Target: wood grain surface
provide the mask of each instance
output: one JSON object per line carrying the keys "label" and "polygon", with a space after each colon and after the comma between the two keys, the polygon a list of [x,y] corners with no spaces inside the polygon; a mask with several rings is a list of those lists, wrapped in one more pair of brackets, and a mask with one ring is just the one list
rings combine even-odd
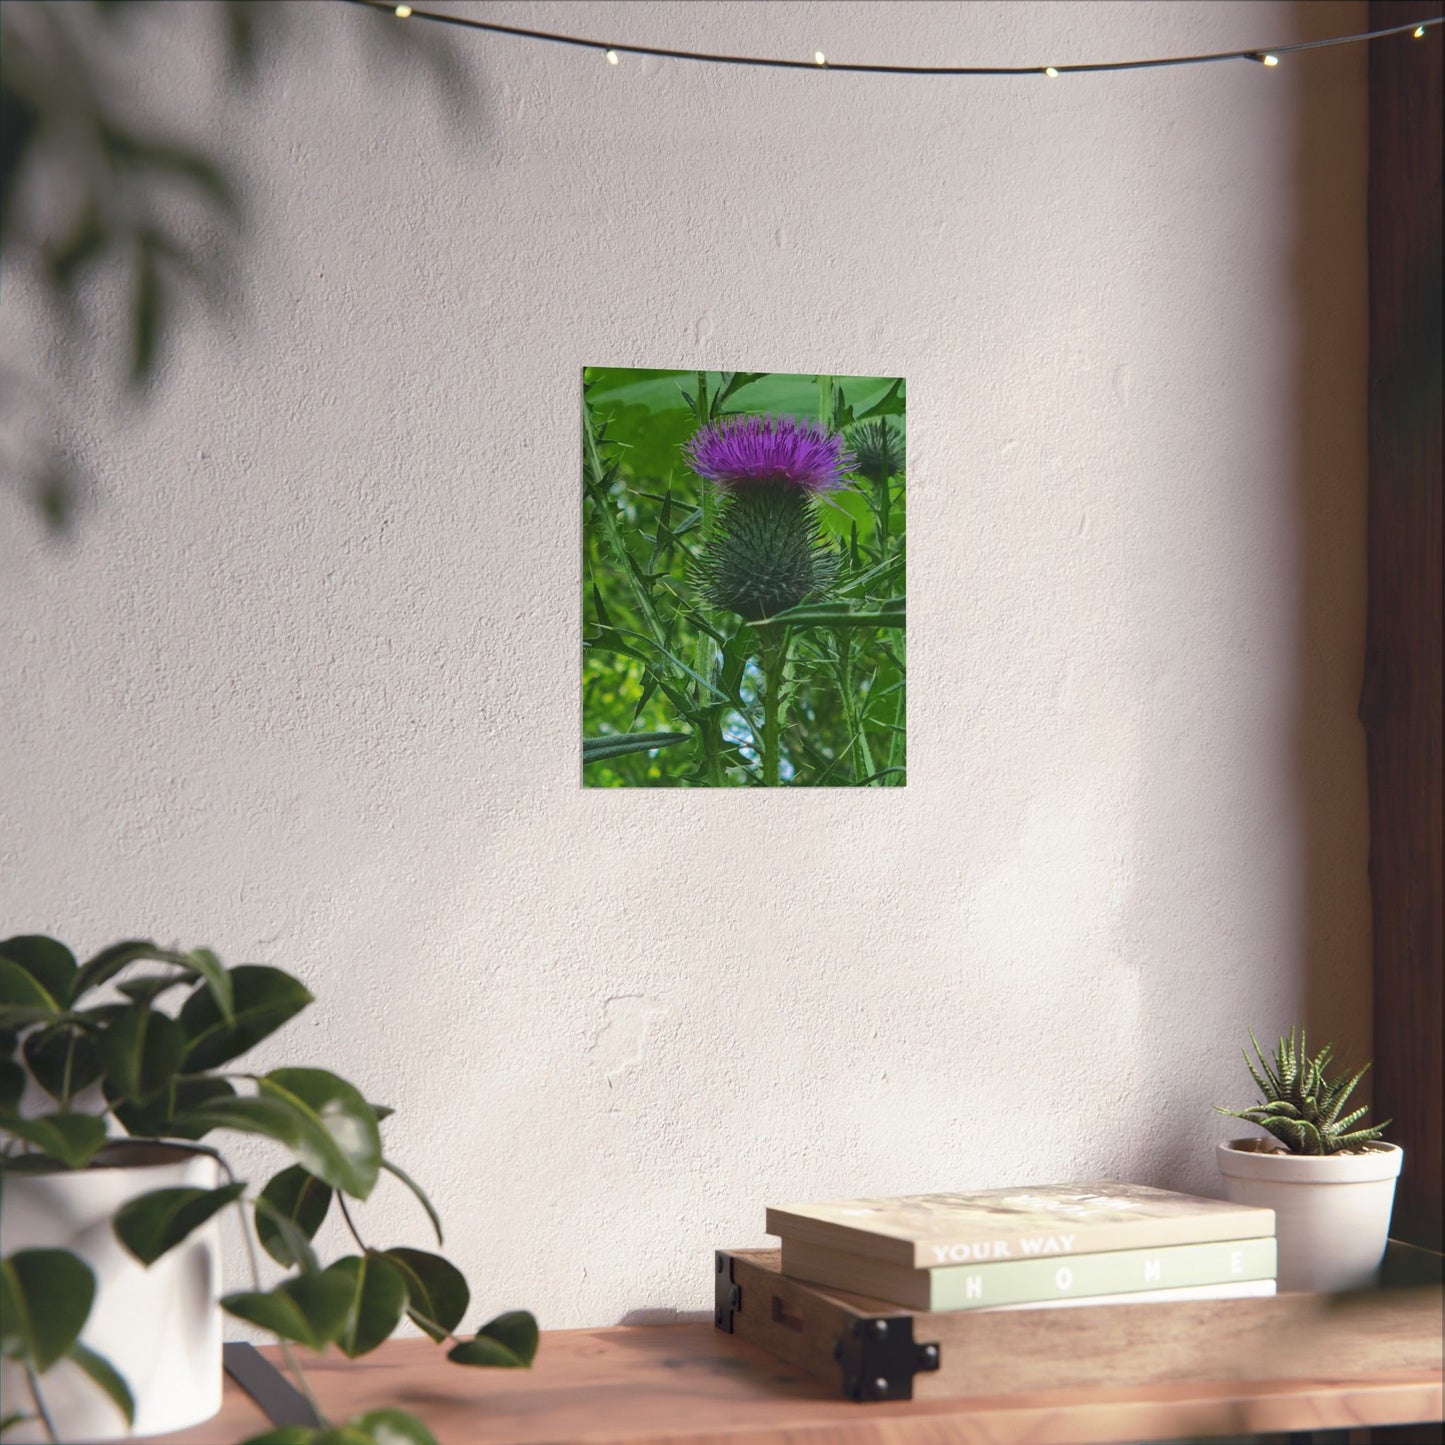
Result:
{"label": "wood grain surface", "polygon": [[[1442,1411],[1440,1370],[1386,1370],[1370,1378],[1165,1384],[1131,1389],[1061,1389],[864,1405],[848,1403],[804,1372],[708,1324],[545,1332],[535,1367],[529,1372],[469,1370],[450,1365],[428,1340],[393,1340],[360,1362],[327,1355],[307,1371],[324,1411],[340,1420],[387,1403],[410,1410],[427,1421],[442,1445],[526,1445],[570,1441],[585,1445],[699,1445],[727,1441],[757,1445],[1016,1445],[1080,1445],[1100,1441],[1202,1438],[1217,1434],[1341,1428],[1439,1418]],[[222,1414],[193,1430],[163,1437],[164,1445],[221,1445],[262,1429],[266,1423],[254,1406],[229,1382]]]}
{"label": "wood grain surface", "polygon": [[[1314,1379],[1321,1361],[1330,1361],[1337,1378],[1366,1378],[1378,1372],[1442,1370],[1442,1291],[1439,1283],[1334,1297],[1287,1293],[1270,1298],[1093,1306],[1078,1309],[999,1312],[921,1312],[781,1276],[778,1251],[739,1251],[731,1254],[732,1279],[741,1289],[741,1309],[733,1318],[733,1330],[839,1391],[843,1389],[834,1343],[853,1335],[855,1323],[878,1316],[910,1316],[914,1342],[938,1344],[941,1368],[913,1377],[916,1400],[1023,1394],[1040,1390],[1125,1389],[1191,1381],[1208,1384]],[[1419,1254],[1415,1277],[1438,1275],[1439,1257],[1397,1248],[1391,1258]]]}

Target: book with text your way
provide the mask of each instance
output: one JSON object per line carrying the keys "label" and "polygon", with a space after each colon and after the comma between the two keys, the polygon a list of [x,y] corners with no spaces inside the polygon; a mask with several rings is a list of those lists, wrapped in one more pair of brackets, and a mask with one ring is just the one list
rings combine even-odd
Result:
{"label": "book with text your way", "polygon": [[1274,1233],[1273,1210],[1116,1181],[989,1190],[968,1194],[932,1194],[768,1207],[766,1214],[767,1233],[919,1269],[950,1265],[1168,1246],[1267,1236]]}

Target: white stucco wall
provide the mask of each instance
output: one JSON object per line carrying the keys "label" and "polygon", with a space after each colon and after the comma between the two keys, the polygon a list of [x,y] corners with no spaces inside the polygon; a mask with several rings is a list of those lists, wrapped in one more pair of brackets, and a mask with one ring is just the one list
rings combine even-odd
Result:
{"label": "white stucco wall", "polygon": [[[359,37],[385,17],[311,3],[295,7],[290,48],[253,93],[227,89],[210,29],[186,6],[152,29],[142,96],[157,116],[213,144],[247,183],[249,228],[234,320],[187,325],[147,410],[55,390],[95,482],[72,541],[56,543],[12,492],[0,493],[0,930],[57,932],[84,951],[137,932],[295,970],[321,1000],[256,1059],[328,1065],[400,1112],[386,1127],[393,1156],[432,1190],[481,1316],[527,1305],[551,1328],[708,1307],[713,1246],[759,1244],[768,1201],[1112,1176],[1214,1191],[1215,1104],[1242,1098],[1238,1042],[1304,1014],[1360,1057],[1370,1038],[1363,738],[1354,718],[1364,627],[1365,54],[1072,79],[915,80],[705,69],[452,34],[476,107],[468,114],[419,72],[370,66]],[[584,363],[906,375],[910,404],[910,770],[905,791],[590,793],[579,787],[579,370]],[[1364,28],[1363,4],[550,4],[452,4],[503,21],[686,47],[913,62],[1033,63],[1214,50]],[[20,281],[4,297],[5,356],[41,376],[50,365]],[[380,1244],[428,1241],[409,1196],[384,1183],[362,1217]]]}

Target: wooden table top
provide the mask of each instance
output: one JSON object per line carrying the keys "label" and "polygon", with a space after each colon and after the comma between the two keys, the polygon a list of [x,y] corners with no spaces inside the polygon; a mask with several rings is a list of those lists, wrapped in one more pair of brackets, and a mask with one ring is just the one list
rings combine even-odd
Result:
{"label": "wooden table top", "polygon": [[[442,1445],[541,1445],[542,1441],[583,1445],[707,1445],[724,1441],[760,1445],[1054,1445],[1329,1429],[1437,1420],[1443,1415],[1441,1371],[1389,1371],[1363,1379],[1165,1385],[1132,1390],[1064,1391],[858,1405],[839,1398],[811,1377],[708,1323],[546,1331],[532,1371],[488,1370],[454,1366],[426,1339],[393,1340],[354,1363],[335,1353],[319,1358],[298,1351],[320,1407],[336,1422],[388,1404],[423,1418]],[[267,1428],[268,1421],[228,1377],[222,1412],[193,1430],[155,1438],[166,1445],[225,1445]],[[274,1349],[261,1351],[280,1367]]]}

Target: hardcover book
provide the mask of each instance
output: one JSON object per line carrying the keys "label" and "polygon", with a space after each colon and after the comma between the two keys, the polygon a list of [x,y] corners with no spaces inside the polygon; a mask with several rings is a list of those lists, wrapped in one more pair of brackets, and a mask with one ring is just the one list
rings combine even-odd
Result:
{"label": "hardcover book", "polygon": [[1272,1280],[1276,1272],[1276,1242],[1272,1235],[1250,1238],[1151,1249],[1081,1253],[1062,1257],[1005,1260],[975,1265],[953,1265],[922,1269],[863,1257],[792,1239],[784,1239],[780,1258],[783,1275],[928,1311],[950,1311],[1070,1300]]}
{"label": "hardcover book", "polygon": [[1224,1300],[1274,1297],[1278,1291],[1274,1278],[1236,1283],[1132,1292],[1102,1296],[1056,1298],[1044,1301],[992,1306],[987,1312],[1014,1312],[1028,1310],[1084,1306]]}
{"label": "hardcover book", "polygon": [[804,1242],[916,1269],[1122,1250],[1157,1249],[1175,1245],[1273,1236],[1273,1210],[1116,1181],[1089,1183],[989,1190],[968,1194],[934,1194],[771,1207],[766,1211],[766,1229],[786,1241]]}

